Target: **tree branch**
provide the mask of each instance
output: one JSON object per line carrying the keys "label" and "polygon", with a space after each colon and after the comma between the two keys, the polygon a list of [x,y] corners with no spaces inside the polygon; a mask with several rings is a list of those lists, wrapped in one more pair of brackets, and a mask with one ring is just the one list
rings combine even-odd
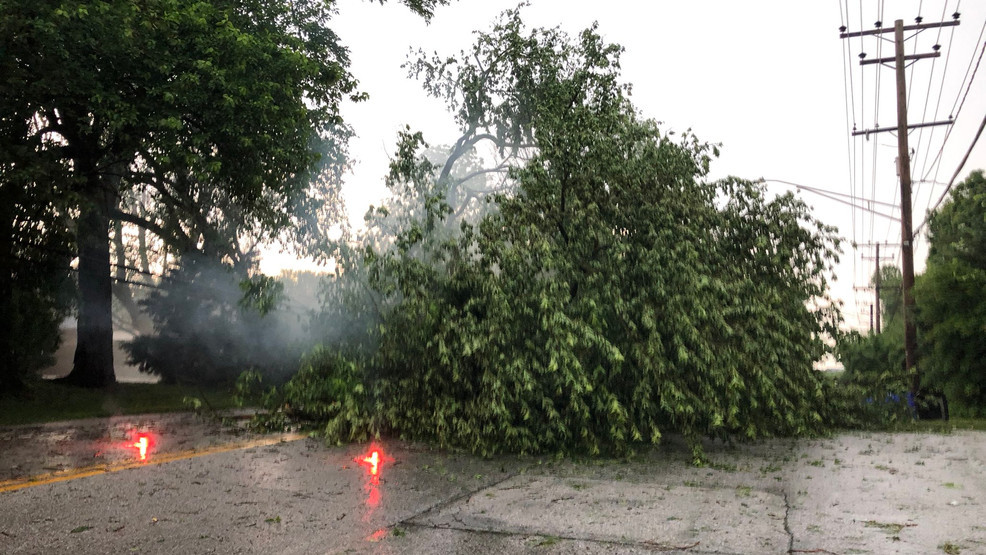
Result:
{"label": "tree branch", "polygon": [[162,226],[156,223],[136,215],[128,213],[118,209],[113,209],[110,214],[111,218],[126,222],[153,233],[166,242],[179,249],[184,249],[191,243],[191,239],[186,236],[180,236],[169,232]]}

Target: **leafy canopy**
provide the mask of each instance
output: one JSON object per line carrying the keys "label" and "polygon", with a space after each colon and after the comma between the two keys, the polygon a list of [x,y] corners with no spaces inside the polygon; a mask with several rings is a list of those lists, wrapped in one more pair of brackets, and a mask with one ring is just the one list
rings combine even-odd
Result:
{"label": "leafy canopy", "polygon": [[[331,440],[351,440],[386,432],[469,449],[475,452],[627,452],[637,442],[658,442],[666,431],[684,433],[697,447],[699,436],[755,438],[775,434],[806,434],[823,429],[828,419],[825,384],[811,368],[825,350],[823,337],[837,322],[838,314],[825,300],[826,278],[838,249],[833,230],[811,217],[808,207],[790,195],[768,199],[762,187],[739,179],[710,182],[704,179],[717,148],[690,135],[669,133],[638,115],[619,76],[621,47],[606,43],[593,26],[573,38],[557,29],[526,29],[517,10],[506,12],[490,32],[477,34],[473,48],[456,57],[425,56],[411,65],[430,92],[448,101],[464,132],[441,167],[418,155],[425,147],[420,134],[405,133],[391,172],[391,187],[419,191],[424,204],[397,231],[390,248],[365,247],[357,263],[377,309],[371,348],[349,357],[318,353],[275,399],[292,417],[321,422]],[[448,203],[453,163],[469,148],[490,144],[489,155],[511,159],[497,166],[512,184],[489,198],[493,207],[478,223],[462,222],[456,234],[441,225],[457,208]]]}
{"label": "leafy canopy", "polygon": [[[253,252],[239,244],[273,239],[281,233],[313,241],[319,238],[318,207],[337,199],[338,178],[312,179],[323,153],[335,163],[347,131],[340,128],[339,103],[347,97],[361,99],[349,69],[348,53],[328,24],[336,6],[334,0],[62,0],[51,2],[13,0],[0,2],[0,145],[17,147],[11,162],[3,150],[4,203],[8,203],[8,169],[13,162],[19,181],[39,189],[58,183],[39,200],[29,195],[12,198],[32,213],[47,201],[61,217],[77,219],[74,231],[79,261],[79,347],[71,382],[98,387],[112,382],[111,284],[108,242],[110,221],[121,221],[148,231],[173,255],[197,254],[248,268]],[[404,0],[405,5],[427,18],[444,0]],[[17,226],[14,215],[3,212],[1,226]],[[0,287],[6,308],[9,286]]]}
{"label": "leafy canopy", "polygon": [[968,178],[953,189],[948,202],[929,217],[929,253],[926,272],[918,281],[915,289],[924,371],[924,382],[945,392],[953,406],[972,415],[986,414],[986,343],[982,340],[986,332],[986,240],[986,175],[980,170],[972,173]]}

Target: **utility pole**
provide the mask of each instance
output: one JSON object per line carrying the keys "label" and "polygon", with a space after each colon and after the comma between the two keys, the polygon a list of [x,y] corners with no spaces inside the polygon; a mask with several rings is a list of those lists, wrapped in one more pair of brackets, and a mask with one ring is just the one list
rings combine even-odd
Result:
{"label": "utility pole", "polygon": [[906,81],[904,59],[903,21],[898,19],[894,26],[896,88],[897,96],[897,109],[898,159],[900,166],[901,212],[901,244],[902,266],[903,310],[905,333],[905,365],[907,373],[911,376],[911,392],[913,396],[917,395],[920,382],[920,377],[917,367],[917,344],[913,294],[912,290],[914,282],[913,247],[912,241],[913,235],[911,201],[911,183],[910,160],[908,144]]}
{"label": "utility pole", "polygon": [[[875,329],[876,333],[882,333],[881,318],[881,303],[880,294],[882,283],[882,269],[880,249],[881,243],[865,243],[856,246],[865,247],[875,247],[875,257],[870,257],[866,256],[860,257],[864,260],[874,260],[876,269],[874,277],[875,300],[876,314],[876,322]],[[884,246],[891,246],[898,247],[902,245],[898,244],[884,243]],[[874,328],[871,322],[871,330]]]}
{"label": "utility pole", "polygon": [[[875,257],[870,257],[866,256],[860,257],[864,260],[874,260],[876,270],[873,278],[875,293],[875,297],[874,304],[876,308],[876,323],[875,330],[878,334],[882,332],[881,321],[881,304],[880,295],[882,276],[882,272],[880,252],[880,244],[878,243],[864,245],[867,246],[875,246]],[[872,321],[871,323],[871,331],[873,328]],[[870,289],[868,287],[863,289]]]}
{"label": "utility pole", "polygon": [[[901,228],[903,311],[905,331],[905,358],[906,372],[911,376],[910,393],[916,397],[920,383],[920,376],[917,366],[917,347],[913,292],[914,277],[913,256],[913,235],[911,205],[911,183],[908,132],[909,128],[951,124],[952,120],[908,126],[905,68],[905,61],[940,57],[938,44],[932,53],[908,55],[904,53],[904,31],[921,31],[927,29],[959,25],[957,11],[952,21],[924,24],[919,21],[914,25],[904,26],[903,20],[896,20],[892,30],[894,34],[895,54],[893,58],[865,59],[865,53],[860,53],[861,65],[894,63],[896,78],[897,108],[897,126],[852,133],[856,135],[896,130],[898,140],[898,158],[901,194]],[[875,30],[847,33],[841,28],[840,38],[860,37],[868,35],[877,35],[892,31],[878,26]]]}
{"label": "utility pole", "polygon": [[882,269],[880,259],[880,246],[878,242],[875,247],[876,268],[875,281],[875,295],[876,317],[876,333],[881,333],[881,313],[880,296]]}

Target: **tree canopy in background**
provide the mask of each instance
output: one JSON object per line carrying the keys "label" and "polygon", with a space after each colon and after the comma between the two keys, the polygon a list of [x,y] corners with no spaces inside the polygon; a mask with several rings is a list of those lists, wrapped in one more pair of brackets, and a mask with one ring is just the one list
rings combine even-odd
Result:
{"label": "tree canopy in background", "polygon": [[[4,159],[4,200],[22,204],[29,214],[45,209],[70,222],[78,257],[79,339],[71,382],[95,387],[113,382],[111,304],[110,224],[115,219],[149,231],[178,257],[195,252],[229,264],[250,264],[250,258],[239,243],[245,235],[255,241],[271,238],[289,226],[304,230],[299,220],[316,215],[309,200],[333,200],[312,179],[319,156],[341,122],[338,109],[341,99],[357,94],[346,51],[328,25],[335,5],[332,0],[146,0],[135,2],[118,0],[39,2],[12,0],[0,3],[0,90],[3,144],[17,146],[10,159]],[[445,0],[408,0],[404,3],[426,17]],[[3,213],[5,229],[18,227],[18,215]],[[13,191],[21,186],[45,191],[42,198]],[[4,240],[5,257],[17,254]],[[7,307],[9,287],[2,287]],[[62,225],[43,229],[58,232]]]}
{"label": "tree canopy in background", "polygon": [[[775,434],[803,434],[821,430],[828,421],[825,384],[811,366],[825,351],[823,336],[834,329],[839,313],[825,300],[826,280],[838,248],[833,230],[811,217],[808,207],[789,194],[769,200],[761,187],[735,178],[711,183],[705,177],[717,149],[688,134],[667,133],[637,114],[619,77],[620,46],[606,43],[593,27],[572,38],[557,29],[526,29],[517,10],[506,12],[491,32],[477,34],[473,49],[454,57],[426,56],[411,66],[432,93],[448,100],[464,132],[442,166],[423,156],[423,137],[404,133],[389,180],[392,189],[417,191],[420,202],[386,249],[364,244],[351,272],[365,277],[363,300],[376,311],[367,348],[349,354],[322,350],[310,357],[294,380],[268,397],[295,418],[318,421],[332,440],[359,439],[386,432],[467,448],[475,452],[625,452],[636,442],[658,442],[665,432],[681,432],[696,442],[699,436],[755,438]],[[486,198],[493,206],[478,222],[462,221],[454,234],[443,224],[458,208],[449,204],[450,168],[463,153],[482,143],[491,144],[492,171],[506,173],[511,184]]]}
{"label": "tree canopy in background", "polygon": [[923,382],[944,391],[953,405],[973,416],[986,414],[986,304],[986,184],[983,170],[972,172],[968,178],[953,189],[947,202],[929,218],[929,253],[926,272],[917,282],[915,291],[922,353]]}
{"label": "tree canopy in background", "polygon": [[869,286],[875,288],[879,276],[880,289],[879,298],[882,321],[880,333],[863,334],[853,331],[840,336],[837,351],[845,370],[842,382],[861,388],[860,394],[881,399],[888,395],[900,395],[909,390],[909,383],[904,366],[902,275],[900,269],[890,264],[879,268],[880,275],[873,274]]}
{"label": "tree canopy in background", "polygon": [[[974,172],[954,189],[946,203],[929,217],[929,253],[925,272],[916,277],[915,294],[922,393],[945,394],[952,414],[973,416],[981,415],[986,408],[986,345],[983,338],[986,333],[986,240],[986,181],[981,170]],[[864,336],[854,332],[842,337],[838,349],[846,370],[846,385],[862,387],[864,394],[877,399],[902,394],[909,389],[904,363],[901,274],[893,265],[881,268],[881,292],[883,332]]]}

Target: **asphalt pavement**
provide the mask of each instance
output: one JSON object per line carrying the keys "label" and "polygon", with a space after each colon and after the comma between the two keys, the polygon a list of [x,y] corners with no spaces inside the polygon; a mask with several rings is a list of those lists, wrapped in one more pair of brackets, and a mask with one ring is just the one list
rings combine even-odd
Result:
{"label": "asphalt pavement", "polygon": [[986,553],[986,433],[856,433],[815,440],[774,440],[745,445],[706,444],[709,466],[694,467],[687,446],[674,438],[629,460],[592,459],[580,460],[509,456],[486,459],[399,441],[332,447],[298,435],[255,436],[238,425],[186,415],[153,415],[0,429],[0,553],[518,553],[916,553]]}

